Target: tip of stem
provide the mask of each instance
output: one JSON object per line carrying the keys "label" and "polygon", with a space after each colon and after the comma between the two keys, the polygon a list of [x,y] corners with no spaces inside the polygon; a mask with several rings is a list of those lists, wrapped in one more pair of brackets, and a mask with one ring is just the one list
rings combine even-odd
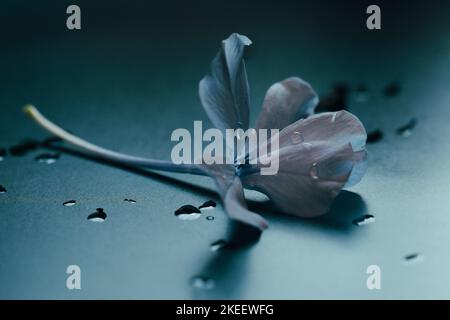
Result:
{"label": "tip of stem", "polygon": [[35,106],[30,104],[28,104],[23,107],[23,112],[29,116],[33,116],[32,115],[34,111],[35,110],[36,110]]}

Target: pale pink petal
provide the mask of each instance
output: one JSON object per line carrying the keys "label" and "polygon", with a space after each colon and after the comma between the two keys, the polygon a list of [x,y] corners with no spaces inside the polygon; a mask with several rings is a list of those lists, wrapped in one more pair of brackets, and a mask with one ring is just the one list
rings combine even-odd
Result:
{"label": "pale pink petal", "polygon": [[224,208],[230,219],[255,227],[261,231],[267,228],[268,224],[264,218],[257,214],[248,210],[247,207],[244,196],[242,184],[240,178],[235,175],[234,165],[219,165],[215,164],[209,165],[203,164],[201,167],[207,175],[214,179],[218,192],[223,202]]}
{"label": "pale pink petal", "polygon": [[[277,175],[261,175],[257,171],[246,175],[244,168],[241,173],[241,178],[245,187],[264,192],[283,212],[303,217],[312,217],[324,214],[329,210],[333,200],[351,178],[353,183],[359,182],[363,174],[361,165],[366,159],[365,141],[366,133],[362,124],[353,114],[344,111],[333,113],[325,113],[312,116],[304,120],[300,120],[283,129],[279,135],[279,143],[278,158],[279,170]],[[354,168],[358,168],[353,176]]]}
{"label": "pale pink petal", "polygon": [[210,73],[203,78],[199,84],[199,94],[201,102],[210,119],[216,127],[222,130],[240,128],[247,129],[249,121],[249,88],[244,60],[243,58],[245,46],[249,46],[252,42],[245,36],[234,33],[222,42],[222,47],[212,62]]}
{"label": "pale pink petal", "polygon": [[319,101],[316,93],[308,83],[297,77],[290,77],[280,82],[273,84],[268,90],[265,97],[262,110],[256,122],[256,129],[264,128],[267,129],[282,129],[301,118],[305,118],[313,114],[315,107]]}

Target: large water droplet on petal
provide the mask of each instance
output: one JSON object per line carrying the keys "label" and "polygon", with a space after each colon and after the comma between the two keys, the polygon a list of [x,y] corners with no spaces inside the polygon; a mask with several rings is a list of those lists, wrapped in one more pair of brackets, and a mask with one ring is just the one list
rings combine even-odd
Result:
{"label": "large water droplet on petal", "polygon": [[3,194],[7,192],[6,188],[4,186],[0,185],[0,194]]}
{"label": "large water droplet on petal", "polygon": [[313,147],[312,143],[305,142],[301,145],[307,150],[311,150],[312,146]]}
{"label": "large water droplet on petal", "polygon": [[309,174],[311,178],[315,180],[319,179],[318,172],[318,168],[317,163],[315,163],[311,166]]}
{"label": "large water droplet on petal", "polygon": [[296,131],[294,132],[293,132],[290,138],[292,144],[299,144],[304,142],[304,138],[301,132]]}

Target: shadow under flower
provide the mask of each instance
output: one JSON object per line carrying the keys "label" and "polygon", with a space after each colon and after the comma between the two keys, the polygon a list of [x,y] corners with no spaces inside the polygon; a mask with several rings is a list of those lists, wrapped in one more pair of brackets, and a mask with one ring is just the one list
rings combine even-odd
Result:
{"label": "shadow under flower", "polygon": [[314,219],[313,222],[327,228],[332,228],[344,231],[348,231],[355,230],[354,220],[366,214],[367,214],[367,206],[364,200],[359,194],[349,191],[343,190],[336,198],[329,212],[325,215]]}
{"label": "shadow under flower", "polygon": [[[231,246],[215,253],[213,257],[206,261],[205,265],[201,269],[198,273],[213,280],[216,285],[210,290],[204,290],[196,288],[192,288],[192,299],[239,299],[242,295],[242,290],[245,286],[245,280],[248,274],[250,268],[249,263],[251,259],[251,250],[253,245],[257,243],[259,236],[254,229],[242,224],[230,222],[229,226],[227,242],[231,243]],[[255,201],[248,200],[249,209],[258,212],[263,212],[265,217],[272,221],[276,220],[283,223],[283,225],[300,226],[309,226],[321,229],[325,231],[335,231],[347,236],[358,228],[353,224],[353,220],[362,216],[367,213],[367,207],[365,202],[360,195],[349,191],[342,191],[336,198],[329,212],[325,215],[321,217],[310,219],[302,218],[280,214],[274,206],[268,201]]]}
{"label": "shadow under flower", "polygon": [[323,216],[312,218],[304,218],[280,214],[278,210],[271,204],[269,200],[262,202],[249,201],[248,203],[250,211],[263,212],[265,217],[270,220],[282,220],[287,223],[292,224],[306,224],[328,230],[338,231],[344,233],[349,233],[355,230],[355,225],[351,222],[367,213],[367,206],[364,200],[359,194],[349,191],[343,190],[335,199],[333,204],[329,212]]}

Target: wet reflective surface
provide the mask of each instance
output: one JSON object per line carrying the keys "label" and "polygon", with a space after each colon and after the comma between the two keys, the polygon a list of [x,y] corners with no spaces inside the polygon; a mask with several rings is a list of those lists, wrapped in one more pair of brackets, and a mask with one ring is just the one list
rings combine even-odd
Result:
{"label": "wet reflective surface", "polygon": [[[5,50],[1,50],[0,146],[7,151],[0,164],[0,199],[0,298],[47,298],[66,299],[119,298],[183,298],[290,299],[313,298],[450,298],[449,276],[450,208],[449,195],[450,131],[450,87],[449,4],[438,6],[405,2],[411,15],[430,17],[411,23],[410,19],[394,19],[405,14],[400,0],[383,7],[383,30],[371,34],[364,26],[364,8],[359,0],[350,4],[294,1],[284,6],[245,4],[236,12],[233,2],[220,3],[212,13],[208,7],[187,6],[175,12],[170,5],[144,10],[145,4],[79,4],[88,19],[80,32],[71,34],[64,26],[65,5],[34,5],[33,10],[25,10],[17,4],[7,3],[8,14],[2,18]],[[256,243],[224,250],[210,250],[219,238],[228,241],[231,227],[209,178],[152,173],[113,166],[59,150],[46,149],[38,143],[49,136],[23,115],[20,107],[31,101],[58,124],[93,142],[117,151],[169,160],[172,146],[170,135],[175,128],[191,128],[194,120],[208,121],[198,99],[198,81],[205,74],[221,40],[234,31],[248,35],[255,43],[246,65],[251,89],[252,115],[256,117],[268,86],[293,74],[306,79],[326,102],[324,109],[344,108],[357,115],[369,131],[380,130],[383,138],[368,146],[368,171],[361,183],[339,195],[328,215],[312,220],[283,215],[264,200],[253,198],[248,207],[264,215],[270,226]],[[184,222],[174,216],[174,211],[186,204],[200,206],[211,198],[218,206],[201,214],[201,218]],[[73,264],[81,266],[83,290],[66,290],[66,267]],[[382,291],[366,289],[367,267],[374,264],[382,269]],[[50,166],[35,162],[41,153],[62,153],[58,161]],[[86,220],[99,207],[108,215],[102,224]],[[375,222],[359,227],[353,222],[369,213],[377,218]],[[61,204],[75,198],[77,203],[69,209]],[[400,130],[412,120],[418,118],[416,126]],[[332,89],[339,83],[346,84],[337,91]],[[399,88],[385,88],[394,82]],[[124,201],[125,196],[138,202]],[[235,12],[233,20],[227,14]]]}

